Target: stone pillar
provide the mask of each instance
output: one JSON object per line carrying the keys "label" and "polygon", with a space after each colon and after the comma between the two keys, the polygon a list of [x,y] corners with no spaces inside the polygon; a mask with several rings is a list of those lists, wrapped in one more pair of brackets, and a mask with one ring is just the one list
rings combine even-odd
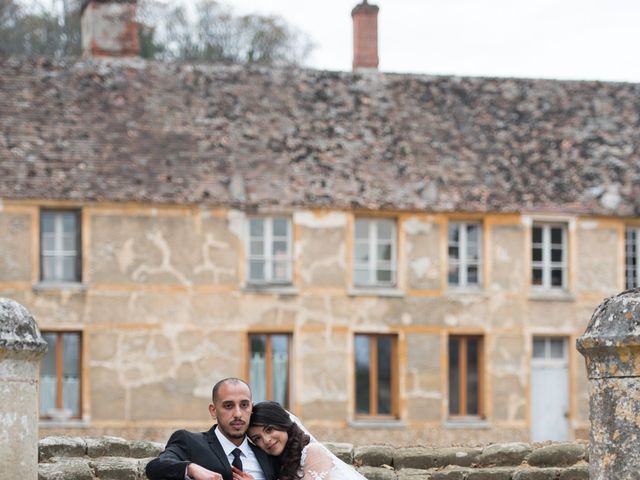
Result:
{"label": "stone pillar", "polygon": [[607,299],[597,307],[583,336],[577,340],[577,348],[585,358],[590,386],[590,430],[589,479],[594,480],[627,480],[640,478],[640,451],[638,447],[640,440],[640,289],[632,289]]}
{"label": "stone pillar", "polygon": [[13,479],[36,480],[38,476],[38,373],[39,362],[47,347],[31,314],[20,303],[4,298],[0,298],[0,470],[2,478]]}

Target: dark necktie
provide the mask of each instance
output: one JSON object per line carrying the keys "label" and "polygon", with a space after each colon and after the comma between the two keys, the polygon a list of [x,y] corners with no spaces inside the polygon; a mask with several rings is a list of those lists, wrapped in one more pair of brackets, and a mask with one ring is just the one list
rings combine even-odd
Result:
{"label": "dark necktie", "polygon": [[232,464],[232,465],[242,471],[243,467],[241,459],[240,460],[241,450],[237,448],[231,452],[234,458]]}

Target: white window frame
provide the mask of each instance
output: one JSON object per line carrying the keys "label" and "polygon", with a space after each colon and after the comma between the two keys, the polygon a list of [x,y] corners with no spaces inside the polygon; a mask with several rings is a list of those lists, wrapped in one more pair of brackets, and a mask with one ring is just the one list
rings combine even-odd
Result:
{"label": "white window frame", "polygon": [[[292,281],[292,222],[290,218],[285,216],[255,216],[247,218],[247,237],[246,248],[247,254],[246,273],[247,283],[253,285],[290,285]],[[281,241],[286,239],[286,259],[276,259],[273,255],[273,245],[274,241]],[[250,266],[252,261],[260,261],[264,263],[264,278],[260,279],[251,278],[251,273]],[[273,262],[277,260],[286,262],[286,279],[274,279]],[[287,223],[287,233],[286,237],[276,237],[273,232],[273,226],[274,220],[285,220]],[[263,220],[263,228],[262,237],[251,237],[251,220]],[[263,246],[263,255],[251,255],[251,244],[252,240],[257,238],[262,238]]]}
{"label": "white window frame", "polygon": [[[449,287],[458,288],[481,288],[483,281],[482,273],[483,253],[483,231],[481,222],[461,222],[455,221],[449,223],[447,231],[447,259],[450,265],[456,265],[458,272],[458,283],[450,283],[447,274],[447,280]],[[468,246],[467,233],[467,229],[470,225],[478,229],[478,240],[477,244],[478,254],[478,261],[470,260],[467,255]],[[468,278],[468,266],[476,266],[478,270],[478,279],[476,283],[469,283]],[[459,240],[456,245],[452,244],[449,238],[449,227],[456,226],[459,231]],[[457,246],[458,250],[458,259],[452,262],[449,256],[448,249],[452,246]]]}
{"label": "white window frame", "polygon": [[[79,211],[75,210],[41,210],[40,215],[40,278],[42,282],[51,283],[72,283],[81,281],[80,249],[81,247],[81,216]],[[65,250],[63,238],[64,233],[63,224],[63,217],[66,215],[73,215],[76,220],[76,229],[74,233],[76,248],[73,250]],[[45,215],[53,217],[54,226],[53,239],[54,247],[50,250],[46,250],[44,237],[49,234],[43,231],[43,218]],[[74,279],[64,279],[63,266],[63,258],[74,257]],[[53,258],[54,262],[54,270],[53,275],[45,278],[45,269],[44,267],[46,258]]]}
{"label": "white window frame", "polygon": [[[531,227],[531,264],[530,279],[532,287],[537,290],[567,290],[568,252],[568,229],[566,224],[558,223],[534,222]],[[562,260],[558,262],[551,261],[551,228],[560,228],[562,235]],[[562,272],[562,278],[561,285],[555,287],[551,283],[551,270],[560,268]],[[542,285],[533,285],[533,270],[539,267],[542,271]],[[542,228],[542,244],[534,243],[533,238],[533,228]],[[533,261],[533,249],[539,246],[542,250],[542,261]]]}
{"label": "white window frame", "polygon": [[[640,286],[640,227],[627,227],[625,230],[625,288],[628,289]],[[635,257],[635,267],[631,264],[630,259]],[[635,238],[631,239],[632,234]]]}
{"label": "white window frame", "polygon": [[[363,242],[357,238],[355,224],[354,228],[353,257],[353,281],[354,287],[360,288],[383,287],[387,288],[396,286],[397,269],[397,232],[395,219],[387,218],[364,218],[360,217],[355,220],[357,222],[367,222],[368,226],[368,236],[366,243],[368,250],[368,262],[358,263],[356,255],[356,246]],[[391,224],[391,236],[390,240],[391,254],[391,261],[379,261],[377,257],[377,246],[383,243],[379,241],[378,232],[378,225],[383,222]],[[391,277],[389,281],[377,281],[377,271],[380,270],[390,270]],[[367,282],[356,282],[356,270],[367,270],[368,278]],[[385,239],[384,244],[388,243]]]}

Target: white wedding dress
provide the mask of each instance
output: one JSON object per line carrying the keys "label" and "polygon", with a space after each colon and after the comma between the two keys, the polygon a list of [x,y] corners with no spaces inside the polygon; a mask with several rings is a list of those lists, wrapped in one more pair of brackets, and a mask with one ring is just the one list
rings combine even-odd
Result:
{"label": "white wedding dress", "polygon": [[366,478],[358,472],[351,466],[341,460],[313,437],[296,416],[290,413],[291,418],[310,438],[310,442],[302,449],[299,471],[299,476],[304,480],[366,480]]}

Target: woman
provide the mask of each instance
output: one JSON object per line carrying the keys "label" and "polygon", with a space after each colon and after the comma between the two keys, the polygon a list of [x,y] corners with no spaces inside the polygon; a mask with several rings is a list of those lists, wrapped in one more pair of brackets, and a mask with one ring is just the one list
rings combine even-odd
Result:
{"label": "woman", "polygon": [[[277,402],[266,401],[254,405],[247,434],[249,439],[268,454],[280,458],[281,467],[278,480],[367,480],[360,473],[340,460],[306,431],[297,418],[291,415]],[[233,468],[234,480],[253,480],[252,476]]]}

